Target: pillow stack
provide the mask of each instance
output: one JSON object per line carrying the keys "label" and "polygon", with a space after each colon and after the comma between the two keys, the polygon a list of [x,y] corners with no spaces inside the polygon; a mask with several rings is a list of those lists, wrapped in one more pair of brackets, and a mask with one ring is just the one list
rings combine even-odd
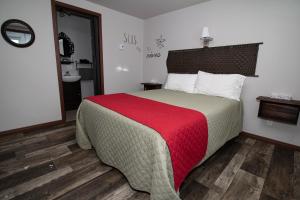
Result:
{"label": "pillow stack", "polygon": [[180,91],[191,93],[202,94],[223,97],[235,100],[240,101],[240,96],[244,82],[246,78],[245,76],[238,74],[213,74],[200,71],[199,70],[198,74],[168,74],[167,81],[165,85],[165,89],[175,90]]}

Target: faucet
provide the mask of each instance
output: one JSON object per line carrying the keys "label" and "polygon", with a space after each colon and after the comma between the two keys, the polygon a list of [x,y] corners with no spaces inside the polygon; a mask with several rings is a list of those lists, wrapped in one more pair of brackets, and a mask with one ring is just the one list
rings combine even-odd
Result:
{"label": "faucet", "polygon": [[66,71],[64,76],[71,76],[70,72],[68,71]]}

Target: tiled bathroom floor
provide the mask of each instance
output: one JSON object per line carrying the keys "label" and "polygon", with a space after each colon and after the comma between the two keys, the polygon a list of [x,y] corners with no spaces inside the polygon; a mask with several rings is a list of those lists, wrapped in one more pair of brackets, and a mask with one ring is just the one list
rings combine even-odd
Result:
{"label": "tiled bathroom floor", "polygon": [[76,114],[77,110],[69,110],[71,111],[66,111],[66,120],[67,122],[76,120]]}

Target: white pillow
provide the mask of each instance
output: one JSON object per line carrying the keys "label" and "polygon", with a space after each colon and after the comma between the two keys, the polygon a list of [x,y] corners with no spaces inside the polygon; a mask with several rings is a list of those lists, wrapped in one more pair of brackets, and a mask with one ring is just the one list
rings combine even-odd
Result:
{"label": "white pillow", "polygon": [[189,93],[193,93],[194,92],[195,84],[197,78],[197,74],[175,74],[172,73],[168,74],[167,80],[164,88],[167,89],[173,90],[182,91]]}
{"label": "white pillow", "polygon": [[240,96],[243,84],[246,77],[242,75],[238,74],[213,74],[200,71],[199,70],[197,79],[195,85],[194,93],[206,94],[207,95],[218,96],[236,100],[240,102]]}

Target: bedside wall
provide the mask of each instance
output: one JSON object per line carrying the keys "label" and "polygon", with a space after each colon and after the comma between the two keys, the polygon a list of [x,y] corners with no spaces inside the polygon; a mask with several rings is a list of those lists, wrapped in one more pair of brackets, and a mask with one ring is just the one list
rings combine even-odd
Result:
{"label": "bedside wall", "polygon": [[[203,47],[200,38],[203,26],[208,26],[211,35],[215,39],[209,46],[219,46],[260,42],[265,42],[260,47],[257,66],[257,74],[260,78],[247,78],[243,92],[242,97],[244,105],[244,131],[261,135],[270,138],[297,145],[300,145],[300,121],[297,126],[275,123],[271,126],[267,125],[266,121],[257,118],[257,115],[259,103],[256,101],[256,97],[262,95],[271,95],[272,92],[278,92],[292,94],[295,99],[300,99],[300,81],[299,77],[300,71],[300,62],[299,58],[300,46],[299,38],[300,32],[299,20],[300,18],[300,1],[294,0],[288,0],[284,1],[280,0],[229,0],[225,1],[221,0],[211,0],[191,7],[169,13],[145,20],[144,41],[144,47],[152,47],[152,50],[160,52],[162,56],[159,58],[146,58],[146,49],[144,53],[144,66],[143,81],[147,82],[153,79],[165,82],[167,74],[166,61],[168,50],[196,48]],[[167,41],[166,46],[159,51],[155,44],[155,39],[159,38],[161,33]]]}

